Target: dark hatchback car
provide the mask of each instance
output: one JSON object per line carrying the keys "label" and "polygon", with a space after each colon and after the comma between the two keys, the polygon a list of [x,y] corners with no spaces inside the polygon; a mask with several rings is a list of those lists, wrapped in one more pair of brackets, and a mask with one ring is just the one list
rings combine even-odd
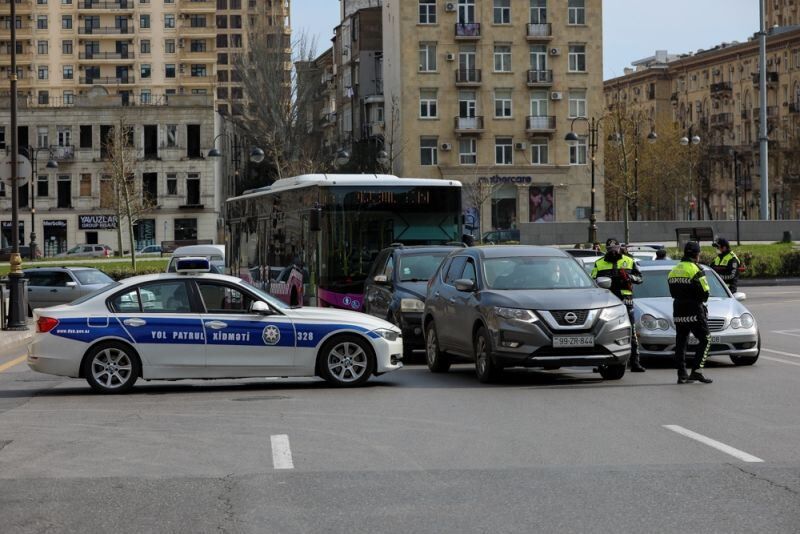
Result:
{"label": "dark hatchback car", "polygon": [[527,246],[495,246],[470,248],[452,253],[443,263],[431,281],[426,301],[424,318],[427,363],[432,372],[446,372],[453,358],[459,357],[475,361],[477,378],[482,382],[494,381],[505,367],[557,369],[563,366],[597,366],[602,377],[613,380],[622,378],[630,353],[631,326],[624,305],[604,287],[610,286],[610,279],[600,278],[596,284],[573,258],[558,249]]}
{"label": "dark hatchback car", "polygon": [[401,328],[404,342],[404,359],[407,363],[412,358],[414,349],[424,349],[424,339],[422,327],[422,317],[428,282],[444,259],[451,252],[463,248],[452,246],[394,246],[381,251],[374,262],[365,284],[364,312],[386,320]]}

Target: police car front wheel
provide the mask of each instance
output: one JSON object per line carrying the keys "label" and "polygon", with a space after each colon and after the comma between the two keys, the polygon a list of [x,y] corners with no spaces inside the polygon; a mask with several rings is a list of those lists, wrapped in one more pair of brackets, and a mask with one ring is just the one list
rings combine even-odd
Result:
{"label": "police car front wheel", "polygon": [[122,343],[109,342],[97,345],[90,350],[85,357],[83,373],[90,386],[96,391],[108,394],[117,394],[129,391],[133,386],[140,374],[140,364],[138,356],[132,348]]}
{"label": "police car front wheel", "polygon": [[367,342],[355,336],[339,336],[326,343],[320,352],[319,370],[321,377],[333,385],[341,387],[348,387],[359,386],[366,382],[373,373],[375,368],[375,360],[371,348]]}

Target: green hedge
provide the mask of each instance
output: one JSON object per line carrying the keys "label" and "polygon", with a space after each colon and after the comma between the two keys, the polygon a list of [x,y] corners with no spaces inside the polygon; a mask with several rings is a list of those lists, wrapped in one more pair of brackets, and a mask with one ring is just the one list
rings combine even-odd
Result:
{"label": "green hedge", "polygon": [[[753,278],[800,277],[800,249],[795,249],[792,244],[777,243],[765,245],[744,245],[740,247],[734,247],[734,251],[745,266],[745,270],[740,274],[740,278]],[[712,247],[703,247],[701,253],[701,263],[709,265],[718,252]],[[670,258],[680,259],[681,253],[676,249],[670,249]]]}
{"label": "green hedge", "polygon": [[112,267],[114,268],[107,267],[101,269],[113,279],[117,281],[134,276],[150,274],[155,274],[165,272],[166,269],[152,266],[145,266],[141,267],[137,266],[137,270],[134,272],[130,265],[124,265],[126,266]]}

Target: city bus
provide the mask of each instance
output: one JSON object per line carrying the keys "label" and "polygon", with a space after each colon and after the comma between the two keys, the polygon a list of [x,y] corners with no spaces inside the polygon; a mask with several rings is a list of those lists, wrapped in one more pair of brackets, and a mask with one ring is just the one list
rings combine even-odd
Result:
{"label": "city bus", "polygon": [[376,174],[354,175],[318,174],[281,179],[269,186],[249,191],[227,200],[225,210],[226,240],[226,267],[228,272],[268,292],[292,306],[307,305],[343,308],[360,311],[363,303],[364,282],[371,265],[381,249],[396,243],[407,245],[438,245],[460,241],[462,236],[461,183],[450,180],[403,178]]}

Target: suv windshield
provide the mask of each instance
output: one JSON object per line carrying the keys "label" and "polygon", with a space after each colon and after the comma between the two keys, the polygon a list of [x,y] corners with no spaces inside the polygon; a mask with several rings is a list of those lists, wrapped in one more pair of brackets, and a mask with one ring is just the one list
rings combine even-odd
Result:
{"label": "suv windshield", "polygon": [[72,272],[82,285],[107,284],[113,282],[113,279],[101,271],[97,270],[84,270],[76,271],[78,270]]}
{"label": "suv windshield", "polygon": [[[634,289],[635,298],[670,298],[671,296],[667,280],[669,269],[661,270],[647,270],[643,271],[643,283]],[[717,277],[706,270],[706,278],[708,282],[710,290],[710,297],[729,298],[728,294]]]}
{"label": "suv windshield", "polygon": [[488,259],[484,261],[484,272],[488,288],[499,290],[537,290],[591,288],[595,286],[591,279],[572,258],[556,257],[510,257],[502,258]]}
{"label": "suv windshield", "polygon": [[398,280],[401,282],[408,282],[429,281],[445,257],[447,256],[448,252],[438,252],[436,253],[428,253],[422,254],[404,255],[399,258],[398,269]]}

